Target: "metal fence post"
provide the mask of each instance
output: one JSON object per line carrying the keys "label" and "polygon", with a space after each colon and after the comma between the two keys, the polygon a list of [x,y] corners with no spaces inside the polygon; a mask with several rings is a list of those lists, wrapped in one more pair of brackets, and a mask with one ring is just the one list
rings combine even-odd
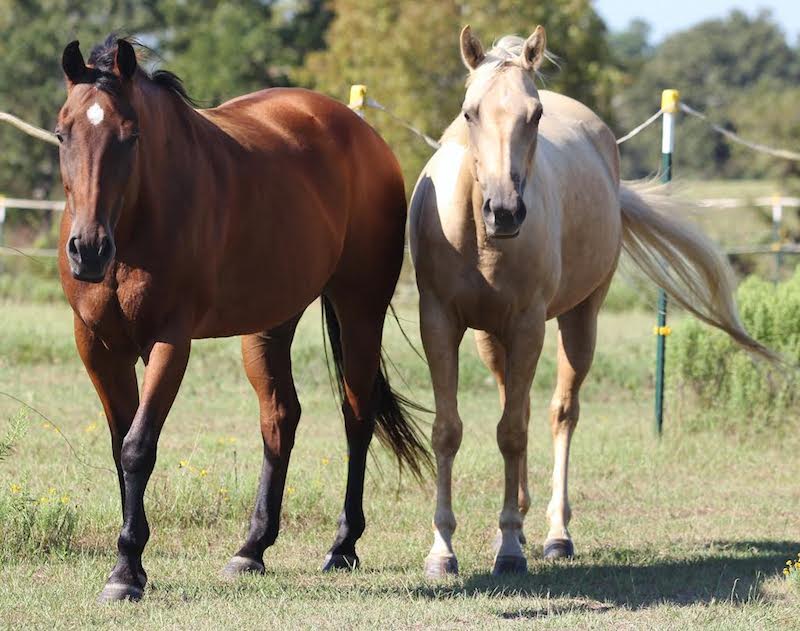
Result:
{"label": "metal fence post", "polygon": [[[663,400],[664,396],[666,337],[671,332],[667,324],[667,296],[662,287],[658,289],[657,324],[655,330],[657,340],[656,355],[655,410],[655,425],[656,433],[660,436],[663,429]],[[671,181],[672,175],[672,155],[674,150],[675,134],[675,119],[678,109],[680,96],[678,90],[669,89],[662,92],[661,108],[663,112],[661,181],[665,183]]]}
{"label": "metal fence post", "polygon": [[775,271],[774,280],[776,283],[780,280],[782,264],[782,241],[781,228],[782,216],[783,200],[781,196],[777,194],[772,197],[772,216],[773,238],[773,247],[775,251]]}

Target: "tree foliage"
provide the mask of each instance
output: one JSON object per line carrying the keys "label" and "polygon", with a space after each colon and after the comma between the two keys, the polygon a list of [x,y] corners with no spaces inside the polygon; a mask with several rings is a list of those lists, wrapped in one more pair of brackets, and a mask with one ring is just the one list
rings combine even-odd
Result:
{"label": "tree foliage", "polygon": [[[731,107],[740,100],[741,94],[760,83],[783,86],[796,84],[800,69],[796,52],[789,47],[779,26],[766,10],[751,17],[740,11],[733,11],[727,17],[706,21],[666,39],[640,67],[629,87],[620,93],[615,109],[621,130],[631,128],[655,111],[659,105],[661,90],[676,87],[685,101],[693,107],[707,113],[719,124],[734,130],[741,111]],[[741,176],[754,174],[750,169],[732,160],[732,145],[703,122],[683,116],[679,124],[679,142],[676,148],[676,171],[696,177],[709,176]],[[653,171],[659,163],[660,146],[652,131],[627,143],[622,152],[624,172],[628,177],[641,176]],[[751,103],[750,108],[762,113],[769,106],[763,97]]]}
{"label": "tree foliage", "polygon": [[[0,107],[44,128],[52,128],[64,94],[59,58],[67,41],[80,38],[85,54],[111,31],[136,36],[155,51],[149,62],[175,70],[202,105],[214,105],[243,93],[272,86],[299,85],[320,89],[344,101],[351,83],[367,83],[371,96],[433,137],[438,135],[460,110],[466,74],[457,48],[460,28],[469,22],[486,47],[504,34],[528,35],[538,23],[546,26],[549,49],[559,57],[559,66],[545,66],[546,87],[569,94],[593,108],[621,134],[641,122],[658,108],[661,89],[676,86],[687,103],[708,113],[713,120],[755,141],[796,149],[800,142],[800,123],[797,109],[800,56],[787,42],[780,26],[767,11],[748,15],[739,10],[673,35],[657,46],[651,45],[649,26],[639,19],[620,33],[609,33],[589,0],[545,0],[522,3],[512,0],[405,0],[243,0],[235,3],[218,0],[96,0],[93,4],[71,0],[0,0]],[[753,154],[709,130],[707,123],[680,117],[675,172],[691,177],[778,177],[797,182],[798,165]],[[0,193],[24,197],[60,196],[56,150],[7,126],[0,126]],[[390,142],[402,164],[410,188],[431,149],[384,114],[370,110],[368,118]],[[661,159],[657,125],[622,147],[623,175],[635,178],[655,171]]]}
{"label": "tree foliage", "polygon": [[[566,92],[603,111],[609,111],[611,89],[606,72],[609,55],[604,24],[587,0],[560,1],[549,0],[533,3],[521,3],[510,0],[441,0],[434,3],[415,0],[400,3],[389,0],[335,0],[332,5],[336,15],[326,35],[327,48],[309,56],[302,70],[294,75],[296,79],[344,100],[350,84],[366,84],[372,96],[418,128],[436,138],[459,111],[463,98],[466,73],[460,58],[458,39],[462,25],[469,23],[487,48],[495,40],[506,34],[528,35],[540,23],[547,29],[549,49],[559,56],[561,69],[545,67],[549,88]],[[430,148],[384,115],[370,111],[368,116],[397,153],[410,187],[430,153]]]}
{"label": "tree foliage", "polygon": [[[150,47],[154,54],[148,62],[166,66],[184,78],[191,93],[204,104],[212,105],[249,91],[289,83],[290,69],[301,64],[306,53],[321,46],[331,14],[323,0],[246,0],[234,3],[217,0],[97,0],[91,3],[72,0],[0,0],[0,110],[11,112],[40,127],[51,130],[65,95],[60,60],[65,44],[79,38],[84,55],[111,32],[134,36]],[[61,196],[56,149],[3,124],[0,129],[0,193],[22,197]]]}

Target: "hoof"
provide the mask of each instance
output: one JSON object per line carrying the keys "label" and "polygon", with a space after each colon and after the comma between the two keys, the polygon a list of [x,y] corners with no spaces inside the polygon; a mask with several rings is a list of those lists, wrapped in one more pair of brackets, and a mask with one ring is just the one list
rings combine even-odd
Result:
{"label": "hoof", "polygon": [[574,547],[572,541],[569,539],[553,539],[545,542],[543,552],[544,560],[572,559],[574,556]]}
{"label": "hoof", "polygon": [[354,555],[333,554],[329,553],[326,557],[322,569],[323,572],[327,572],[335,570],[354,570],[358,568],[360,564],[358,557]]}
{"label": "hoof", "polygon": [[245,574],[265,574],[265,568],[262,562],[246,557],[239,556],[233,556],[222,570],[222,574],[224,578],[232,579]]}
{"label": "hoof", "polygon": [[512,556],[508,555],[502,555],[495,558],[492,574],[496,576],[514,574],[523,574],[527,573],[527,561],[525,557]]}
{"label": "hoof", "polygon": [[132,585],[116,583],[107,583],[98,597],[97,602],[101,604],[106,603],[124,601],[131,601],[136,602],[142,599],[143,593],[143,589],[137,585]]}
{"label": "hoof", "polygon": [[449,575],[455,576],[459,573],[458,563],[455,555],[447,555],[435,556],[429,555],[425,560],[425,578],[431,580],[442,579]]}
{"label": "hoof", "polygon": [[[501,547],[502,543],[502,533],[498,530],[493,541],[492,548],[495,555],[497,555]],[[527,543],[527,541],[523,531],[521,529],[519,532],[518,539],[520,546],[524,548]]]}

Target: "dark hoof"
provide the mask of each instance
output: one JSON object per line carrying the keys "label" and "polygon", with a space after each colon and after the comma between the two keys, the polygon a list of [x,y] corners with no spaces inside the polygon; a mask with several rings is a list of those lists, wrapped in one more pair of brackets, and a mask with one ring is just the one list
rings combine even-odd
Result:
{"label": "dark hoof", "polygon": [[449,575],[455,576],[459,573],[458,563],[455,555],[443,556],[429,556],[425,560],[425,578],[431,580],[442,579]]}
{"label": "dark hoof", "polygon": [[360,564],[358,557],[354,555],[333,554],[329,553],[325,558],[324,564],[322,568],[323,573],[335,570],[354,570],[358,568]]}
{"label": "dark hoof", "polygon": [[[496,556],[501,547],[502,543],[502,535],[500,531],[498,531],[493,542],[492,547],[494,553]],[[526,537],[521,529],[518,536],[519,545],[524,548],[527,543]]]}
{"label": "dark hoof", "polygon": [[222,570],[223,577],[231,579],[236,578],[244,574],[265,574],[265,568],[262,562],[246,557],[239,556],[233,556]]}
{"label": "dark hoof", "polygon": [[572,541],[568,539],[553,539],[545,542],[543,552],[544,560],[572,559],[574,556],[574,547]]}
{"label": "dark hoof", "polygon": [[527,561],[525,557],[521,557],[505,555],[495,557],[492,573],[495,576],[514,574],[524,574],[528,572]]}
{"label": "dark hoof", "polygon": [[131,585],[116,582],[112,583],[107,583],[98,597],[97,602],[102,604],[106,603],[124,601],[131,601],[136,602],[142,599],[143,593],[143,589],[137,585]]}

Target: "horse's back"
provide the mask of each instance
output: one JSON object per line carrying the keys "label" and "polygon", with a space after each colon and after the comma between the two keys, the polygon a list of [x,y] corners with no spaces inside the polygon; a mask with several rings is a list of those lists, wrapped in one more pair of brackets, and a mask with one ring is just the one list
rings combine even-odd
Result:
{"label": "horse's back", "polygon": [[[224,133],[232,147],[218,158],[229,180],[226,189],[231,195],[227,224],[224,260],[218,265],[217,304],[263,303],[254,305],[252,320],[271,323],[282,317],[289,317],[312,300],[335,278],[345,278],[353,285],[366,284],[365,276],[395,279],[402,261],[406,206],[402,174],[393,153],[375,131],[344,104],[309,90],[282,88],[251,93],[202,113]],[[282,308],[253,296],[258,285],[269,286],[287,299]],[[248,279],[234,288],[224,279],[233,277]],[[279,315],[267,317],[260,315],[277,311]]]}

